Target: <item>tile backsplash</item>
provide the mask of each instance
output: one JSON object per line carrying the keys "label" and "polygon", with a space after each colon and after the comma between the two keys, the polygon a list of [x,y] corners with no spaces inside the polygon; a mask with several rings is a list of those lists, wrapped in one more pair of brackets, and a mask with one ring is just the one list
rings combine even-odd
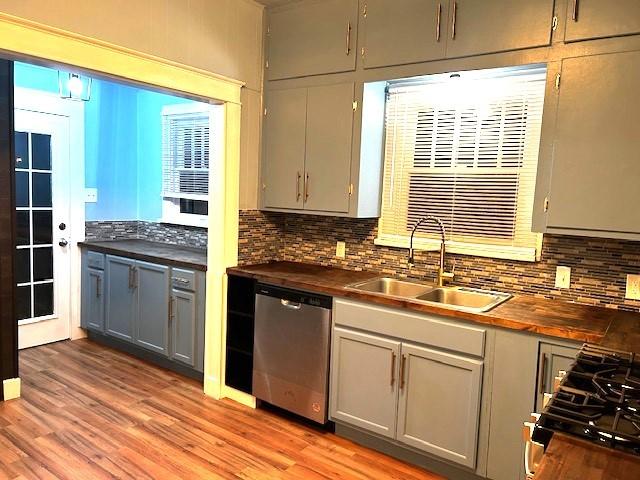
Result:
{"label": "tile backsplash", "polygon": [[87,241],[98,240],[143,239],[153,241],[197,248],[207,248],[207,230],[200,227],[191,227],[154,222],[138,221],[88,221],[85,225],[85,236]]}
{"label": "tile backsplash", "polygon": [[[447,255],[448,269],[455,262],[455,284],[531,295],[636,311],[640,311],[640,302],[624,299],[626,274],[640,272],[640,242],[552,235],[545,235],[540,262],[521,262],[451,254]],[[244,210],[240,215],[240,235],[239,258],[240,264],[258,263],[276,260],[287,260],[335,266],[349,269],[372,270],[389,275],[432,281],[436,276],[438,252],[416,252],[415,268],[407,269],[407,249],[378,246],[373,243],[377,233],[377,219],[354,219],[292,214],[283,214]],[[571,266],[571,289],[555,289],[555,270],[558,265]],[[336,244],[338,240],[346,242],[346,259],[335,258]]]}

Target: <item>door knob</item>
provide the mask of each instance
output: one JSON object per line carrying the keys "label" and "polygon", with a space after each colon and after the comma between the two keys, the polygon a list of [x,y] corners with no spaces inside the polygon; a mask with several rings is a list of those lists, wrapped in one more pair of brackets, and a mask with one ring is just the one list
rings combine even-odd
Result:
{"label": "door knob", "polygon": [[60,247],[66,247],[68,245],[68,241],[64,238],[61,238],[58,243]]}

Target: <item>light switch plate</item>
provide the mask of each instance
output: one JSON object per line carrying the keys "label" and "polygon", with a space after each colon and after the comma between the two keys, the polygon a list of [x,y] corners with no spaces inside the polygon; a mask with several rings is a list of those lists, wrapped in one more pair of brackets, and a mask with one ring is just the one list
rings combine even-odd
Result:
{"label": "light switch plate", "polygon": [[85,188],[85,203],[97,203],[98,199],[98,192],[97,188]]}
{"label": "light switch plate", "polygon": [[346,245],[344,241],[338,241],[336,244],[336,257],[341,258],[345,258],[346,254]]}
{"label": "light switch plate", "polygon": [[640,275],[634,274],[628,274],[627,276],[626,289],[626,293],[625,298],[635,300],[640,300]]}
{"label": "light switch plate", "polygon": [[556,270],[555,287],[557,288],[566,289],[570,288],[571,267],[562,266],[558,266]]}

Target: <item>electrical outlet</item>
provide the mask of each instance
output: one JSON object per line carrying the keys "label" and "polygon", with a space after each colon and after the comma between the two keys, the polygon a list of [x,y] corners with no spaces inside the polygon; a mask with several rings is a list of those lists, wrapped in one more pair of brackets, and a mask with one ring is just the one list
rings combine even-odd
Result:
{"label": "electrical outlet", "polygon": [[98,197],[98,192],[97,188],[85,188],[85,203],[97,203]]}
{"label": "electrical outlet", "polygon": [[344,241],[338,241],[336,245],[336,257],[341,258],[345,258],[346,254],[346,245]]}
{"label": "electrical outlet", "polygon": [[555,287],[557,288],[566,289],[570,288],[570,284],[571,268],[564,266],[558,266],[556,270]]}
{"label": "electrical outlet", "polygon": [[634,300],[640,300],[640,275],[629,274],[627,275],[626,290],[626,298]]}

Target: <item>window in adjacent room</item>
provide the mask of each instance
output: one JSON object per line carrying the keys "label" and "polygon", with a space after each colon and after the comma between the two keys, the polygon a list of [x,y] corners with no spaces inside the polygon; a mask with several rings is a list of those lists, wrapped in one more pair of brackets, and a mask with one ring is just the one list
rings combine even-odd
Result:
{"label": "window in adjacent room", "polygon": [[[406,247],[411,230],[420,217],[433,214],[442,220],[447,230],[447,249],[456,253],[534,261],[539,251],[541,236],[531,231],[532,212],[545,87],[546,69],[540,66],[516,69],[499,69],[422,77],[389,83],[387,98],[385,160],[382,214],[379,225],[377,244]],[[418,248],[433,249],[439,247],[435,227],[425,223],[417,233],[414,240]]]}
{"label": "window in adjacent room", "polygon": [[162,221],[170,223],[207,227],[210,164],[216,140],[214,106],[199,103],[164,106],[162,112],[163,204]]}

